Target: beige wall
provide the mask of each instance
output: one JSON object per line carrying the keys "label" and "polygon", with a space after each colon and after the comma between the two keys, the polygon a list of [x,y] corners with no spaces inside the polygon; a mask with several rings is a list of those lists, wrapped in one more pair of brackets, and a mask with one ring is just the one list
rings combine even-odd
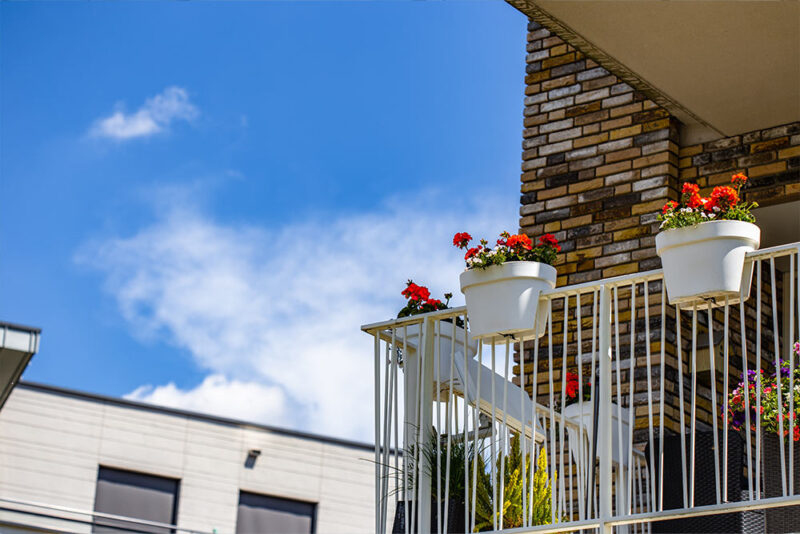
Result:
{"label": "beige wall", "polygon": [[[373,530],[374,464],[368,461],[373,455],[370,449],[284,434],[252,426],[223,423],[99,399],[54,393],[22,385],[15,389],[0,414],[0,498],[27,500],[91,511],[93,507],[98,464],[181,479],[177,526],[221,533],[235,532],[239,489],[317,503],[317,532],[368,532]],[[250,448],[263,451],[251,470],[243,466]],[[0,520],[20,522],[24,516],[0,512]],[[48,521],[27,516],[24,522],[43,526]],[[89,532],[89,527],[74,524],[70,528]]]}

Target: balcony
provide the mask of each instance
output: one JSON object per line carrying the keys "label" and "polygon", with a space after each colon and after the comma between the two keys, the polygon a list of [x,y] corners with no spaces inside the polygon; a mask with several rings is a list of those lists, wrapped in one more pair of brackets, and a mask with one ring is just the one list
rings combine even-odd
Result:
{"label": "balcony", "polygon": [[[795,391],[794,370],[799,360],[792,347],[800,334],[799,242],[750,252],[745,265],[754,273],[745,298],[669,306],[660,269],[549,290],[543,293],[530,337],[477,341],[462,326],[469,322],[465,307],[365,325],[361,329],[374,338],[376,532],[643,532],[777,532],[799,512],[789,506],[800,505],[800,441],[781,440],[762,426],[762,417],[730,418],[732,391],[749,372],[766,375],[788,361],[788,391]],[[794,397],[787,395],[788,411],[777,405],[776,432],[795,434]],[[753,402],[745,394],[743,415],[770,409],[759,388]]]}

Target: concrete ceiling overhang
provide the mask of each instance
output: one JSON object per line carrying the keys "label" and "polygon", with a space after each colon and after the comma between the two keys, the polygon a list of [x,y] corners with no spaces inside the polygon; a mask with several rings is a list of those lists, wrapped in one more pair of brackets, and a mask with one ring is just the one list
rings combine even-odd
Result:
{"label": "concrete ceiling overhang", "polygon": [[559,36],[667,109],[686,125],[704,128],[720,136],[729,136],[800,120],[800,0],[717,0],[695,1],[631,0],[506,0],[512,5]]}
{"label": "concrete ceiling overhang", "polygon": [[37,328],[0,322],[0,407],[1,409],[34,354],[38,351],[41,330]]}

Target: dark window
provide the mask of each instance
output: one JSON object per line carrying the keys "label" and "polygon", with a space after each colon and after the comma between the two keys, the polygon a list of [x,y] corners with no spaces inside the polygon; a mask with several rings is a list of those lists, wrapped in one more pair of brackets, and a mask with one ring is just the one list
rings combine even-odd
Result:
{"label": "dark window", "polygon": [[[100,466],[98,473],[94,511],[150,521],[174,525],[177,518],[177,509],[179,480]],[[114,532],[131,531],[162,534],[171,532],[169,528],[149,526],[118,520],[95,517],[94,532]]]}
{"label": "dark window", "polygon": [[256,494],[242,491],[240,492],[236,530],[237,534],[312,534],[315,530],[315,524],[316,504],[304,502],[287,499]]}

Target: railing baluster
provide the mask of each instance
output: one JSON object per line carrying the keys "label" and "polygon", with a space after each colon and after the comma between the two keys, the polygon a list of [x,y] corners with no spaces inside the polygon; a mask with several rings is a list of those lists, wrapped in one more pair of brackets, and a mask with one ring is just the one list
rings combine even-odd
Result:
{"label": "railing baluster", "polygon": [[761,494],[761,483],[760,479],[761,473],[761,412],[762,374],[761,370],[762,364],[761,339],[762,321],[762,312],[761,308],[762,304],[761,269],[761,261],[756,261],[757,290],[756,303],[756,346],[755,350],[756,360],[756,375],[758,382],[756,388],[756,428],[755,461],[755,498],[760,500]]}
{"label": "railing baluster", "polygon": [[666,341],[666,291],[664,283],[662,279],[661,285],[660,342],[660,374],[659,407],[660,420],[659,429],[659,442],[658,471],[659,475],[658,484],[658,502],[657,507],[653,510],[658,511],[663,510],[663,484],[664,478],[663,474],[664,466],[664,435],[665,403],[665,393],[666,371],[665,373],[666,359],[665,345]]}
{"label": "railing baluster", "polygon": [[[441,320],[436,320],[435,325],[434,354],[435,393],[436,397],[434,402],[436,411],[436,421],[434,450],[436,454],[436,507],[437,513],[436,518],[436,528],[438,533],[442,534],[441,482],[441,405],[440,401],[441,379],[440,372],[441,362]],[[455,340],[451,338],[451,345],[454,345]],[[455,324],[454,322],[452,331],[455,333]]]}
{"label": "railing baluster", "polygon": [[[648,410],[649,456],[650,466],[655,466],[654,453],[654,424],[653,411],[652,388],[652,378],[650,328],[649,282],[645,281],[644,286],[645,329],[646,335],[646,361],[647,383]],[[653,486],[648,489],[648,496],[653,499],[655,495],[655,480],[653,477],[652,482]],[[651,504],[653,509],[656,509],[654,500]]]}
{"label": "railing baluster", "polygon": [[[626,505],[628,513],[631,513],[633,477],[633,433],[635,425],[635,408],[634,404],[635,384],[635,370],[636,354],[635,350],[636,340],[636,283],[631,283],[631,317],[629,371],[629,411],[628,420],[629,434],[627,443],[628,451],[628,461],[625,469],[627,472],[627,498]],[[621,405],[619,410],[620,422],[620,426],[622,423],[622,409]],[[622,460],[624,449],[620,450],[620,459]]]}
{"label": "railing baluster", "polygon": [[749,379],[748,370],[747,344],[746,327],[745,312],[743,299],[740,299],[739,306],[741,334],[740,332],[742,360],[743,376],[745,391],[743,395],[745,407],[747,462],[747,472],[749,499],[753,501],[753,479],[751,438],[750,409],[748,383]]}
{"label": "railing baluster", "polygon": [[[780,384],[780,341],[777,306],[777,298],[778,290],[776,282],[775,267],[775,263],[774,258],[770,258],[771,294],[773,321],[774,355],[776,373],[778,373],[778,384]],[[778,418],[778,438],[781,466],[782,495],[787,496],[786,461],[784,449],[781,437],[783,436],[784,421],[782,403],[782,387],[779,387],[777,394],[779,402],[777,402]]]}
{"label": "railing baluster", "polygon": [[565,423],[564,408],[566,405],[566,390],[568,367],[568,354],[567,356],[569,300],[568,294],[563,300],[562,352],[561,393],[559,432],[559,501],[560,515],[564,515],[566,506],[565,497],[566,484],[565,481],[566,473],[564,459]]}
{"label": "railing baluster", "polygon": [[694,507],[696,468],[696,412],[697,390],[696,378],[697,372],[696,352],[697,346],[697,305],[695,304],[692,309],[692,334],[691,357],[691,410],[690,414],[691,424],[690,447],[690,458],[689,501],[691,507]]}
{"label": "railing baluster", "polygon": [[555,524],[557,510],[556,501],[556,490],[557,484],[556,477],[557,473],[556,446],[556,436],[554,402],[554,386],[552,369],[553,369],[552,319],[552,301],[548,300],[548,357],[549,401],[550,417],[549,421],[550,443],[550,459],[549,464],[551,484],[551,522]]}
{"label": "railing baluster", "polygon": [[679,408],[680,424],[680,438],[682,477],[683,502],[684,508],[688,507],[688,489],[687,466],[685,435],[686,424],[685,423],[685,411],[684,390],[683,369],[682,340],[681,311],[677,304],[675,308],[676,319],[677,351],[679,398],[680,410]]}
{"label": "railing baluster", "polygon": [[713,338],[713,314],[711,301],[707,304],[708,318],[708,333],[709,355],[712,414],[713,440],[714,444],[713,449],[714,460],[716,501],[719,505],[722,501],[721,497],[720,468],[718,448],[719,448],[718,431],[718,417],[716,388],[714,339]]}
{"label": "railing baluster", "polygon": [[478,351],[478,367],[475,406],[473,412],[473,462],[472,485],[472,505],[470,527],[470,532],[475,530],[477,502],[477,483],[478,473],[477,469],[479,452],[478,447],[479,428],[480,426],[479,407],[481,396],[481,375],[483,368],[483,344],[479,342]]}
{"label": "railing baluster", "polygon": [[789,385],[787,393],[789,397],[789,416],[788,441],[789,445],[788,494],[793,496],[794,492],[794,430],[797,423],[795,419],[794,402],[794,361],[793,348],[795,340],[795,333],[794,329],[795,323],[794,319],[796,302],[791,301],[795,291],[795,254],[789,256],[790,261],[789,278],[790,287],[789,290],[789,298],[785,300],[789,303],[789,337],[786,344],[789,363]]}
{"label": "railing baluster", "polygon": [[[723,388],[724,392],[723,401],[724,405],[723,432],[723,465],[722,469],[723,483],[723,488],[722,492],[724,500],[728,502],[728,437],[729,381],[730,368],[729,357],[729,298],[726,296],[724,306],[724,329],[723,352],[724,350],[723,363],[724,372],[723,379]],[[760,275],[760,265],[759,267],[759,277]]]}
{"label": "railing baluster", "polygon": [[374,504],[376,513],[375,516],[375,532],[381,532],[381,524],[380,503],[381,499],[379,482],[381,473],[380,472],[380,415],[381,411],[380,400],[380,364],[381,366],[380,336],[375,333],[374,340],[374,408],[375,412],[374,417],[374,435],[375,443],[374,447],[375,463],[375,500]]}
{"label": "railing baluster", "polygon": [[[491,389],[491,430],[490,447],[491,455],[490,470],[492,485],[492,522],[494,530],[498,530],[497,520],[498,488],[498,483],[495,460],[497,451],[497,441],[495,437],[496,429],[496,416],[495,412],[496,396],[495,380],[492,378]],[[492,341],[491,350],[491,358],[492,374],[496,373],[496,345]]]}

